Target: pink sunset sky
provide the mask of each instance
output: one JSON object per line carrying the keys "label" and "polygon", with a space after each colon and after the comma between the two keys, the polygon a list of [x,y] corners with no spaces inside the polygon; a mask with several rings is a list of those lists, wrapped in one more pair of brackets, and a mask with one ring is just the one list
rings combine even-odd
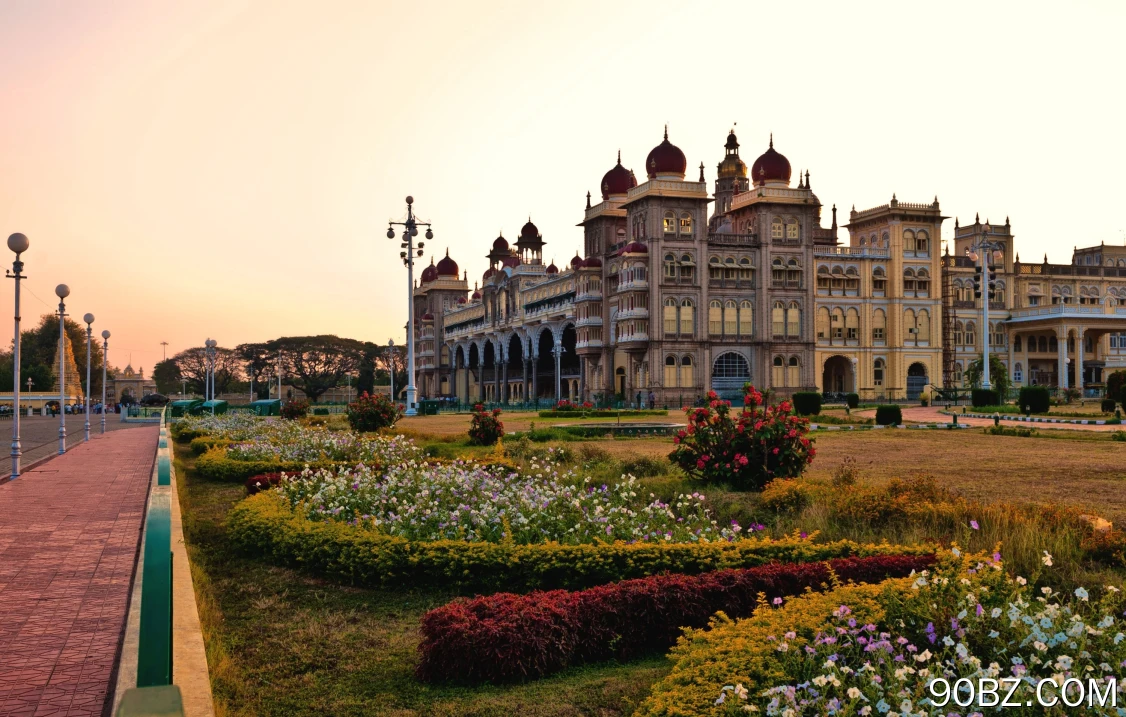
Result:
{"label": "pink sunset sky", "polygon": [[[402,340],[407,291],[397,243],[385,239],[386,221],[402,216],[407,193],[435,230],[424,264],[447,249],[474,281],[486,267],[483,256],[499,231],[512,238],[530,214],[548,241],[547,256],[562,264],[581,246],[581,210],[621,148],[623,163],[639,171],[667,122],[671,139],[712,183],[727,132],[734,122],[748,164],[766,147],[770,132],[795,169],[808,170],[826,213],[835,202],[842,214],[889,201],[941,202],[944,213],[962,220],[1010,218],[1022,259],[1068,261],[1073,246],[1126,241],[1121,34],[1126,24],[1126,2],[945,3],[433,2],[86,1],[0,0],[0,234],[27,233],[25,326],[55,307],[54,285],[70,284],[69,313],[95,313],[95,331],[112,330],[110,362],[151,369],[167,340],[169,355],[214,337],[224,346],[288,335],[331,333],[373,341]],[[11,282],[7,283],[0,310],[12,316]],[[0,322],[0,340],[11,340],[11,321]]]}

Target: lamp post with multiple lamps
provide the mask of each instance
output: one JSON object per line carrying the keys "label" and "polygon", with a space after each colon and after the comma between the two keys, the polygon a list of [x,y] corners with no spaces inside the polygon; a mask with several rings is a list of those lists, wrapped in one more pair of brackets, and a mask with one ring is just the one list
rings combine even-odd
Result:
{"label": "lamp post with multiple lamps", "polygon": [[106,424],[106,384],[108,356],[108,340],[111,335],[110,330],[104,330],[100,333],[103,339],[103,366],[102,389],[101,414],[101,433],[105,434]]}
{"label": "lamp post with multiple lamps", "polygon": [[[15,280],[14,311],[13,372],[14,379],[13,402],[13,435],[11,447],[11,478],[15,480],[20,474],[20,464],[22,453],[20,437],[20,281],[25,278],[22,273],[23,263],[19,257],[29,248],[29,239],[23,233],[12,233],[7,240],[8,248],[16,254],[11,272],[7,272],[7,276]],[[29,392],[31,381],[29,377]]]}
{"label": "lamp post with multiple lamps", "polygon": [[209,338],[205,343],[206,362],[205,381],[205,400],[211,401],[215,400],[214,370],[217,341]]}
{"label": "lamp post with multiple lamps", "polygon": [[90,410],[91,388],[91,354],[92,324],[96,318],[91,312],[84,315],[83,319],[87,326],[87,366],[85,408],[84,437],[84,442],[89,442],[90,438]]}
{"label": "lamp post with multiple lamps", "polygon": [[975,274],[975,298],[982,298],[982,344],[983,348],[982,389],[990,390],[990,373],[989,350],[990,337],[989,326],[989,303],[994,293],[994,277],[997,265],[1003,258],[1004,243],[987,239],[992,227],[987,223],[982,227],[982,237],[965,249],[965,254],[973,261],[978,263]]}
{"label": "lamp post with multiple lamps", "polygon": [[61,284],[56,287],[55,293],[60,298],[59,311],[60,336],[59,343],[59,414],[60,418],[58,455],[64,454],[66,450],[65,403],[65,370],[66,366],[65,339],[65,300],[69,295],[70,291],[68,285]]}
{"label": "lamp post with multiple lamps", "polygon": [[416,387],[414,374],[415,362],[413,280],[414,259],[423,255],[424,242],[419,241],[416,249],[414,245],[414,238],[418,233],[418,226],[426,226],[425,239],[430,240],[434,239],[430,223],[418,221],[413,212],[413,196],[406,196],[407,216],[405,222],[389,222],[387,233],[388,239],[394,239],[396,235],[393,226],[398,225],[403,227],[400,256],[408,272],[407,292],[408,308],[408,323],[407,327],[408,353],[407,403],[405,415],[412,416],[417,415]]}
{"label": "lamp post with multiple lamps", "polygon": [[394,381],[394,343],[393,339],[388,339],[388,364],[390,380],[390,398],[393,404],[395,402]]}

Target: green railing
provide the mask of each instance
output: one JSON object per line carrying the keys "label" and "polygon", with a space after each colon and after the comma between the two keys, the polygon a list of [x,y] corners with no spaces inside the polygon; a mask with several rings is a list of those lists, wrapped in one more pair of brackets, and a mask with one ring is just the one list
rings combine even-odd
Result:
{"label": "green railing", "polygon": [[123,694],[116,713],[116,717],[137,717],[155,715],[183,717],[183,701],[179,688],[172,683],[173,667],[173,558],[171,539],[172,528],[171,513],[171,450],[167,431],[168,409],[154,409],[160,422],[156,470],[157,484],[153,489],[145,522],[143,564],[140,576],[141,590],[136,687],[129,689]]}

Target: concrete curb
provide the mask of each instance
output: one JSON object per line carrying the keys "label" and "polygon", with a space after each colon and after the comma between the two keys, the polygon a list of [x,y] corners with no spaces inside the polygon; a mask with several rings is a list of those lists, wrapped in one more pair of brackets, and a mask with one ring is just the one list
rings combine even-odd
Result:
{"label": "concrete curb", "polygon": [[[1108,425],[1108,419],[1095,420],[1083,419],[1057,419],[1031,416],[1027,416],[1008,414],[1000,414],[999,417],[1001,421],[1009,421],[1031,423],[1060,424],[1081,425]],[[952,412],[942,412],[946,415],[955,415],[992,420],[995,418],[994,414],[975,413],[955,414]]]}

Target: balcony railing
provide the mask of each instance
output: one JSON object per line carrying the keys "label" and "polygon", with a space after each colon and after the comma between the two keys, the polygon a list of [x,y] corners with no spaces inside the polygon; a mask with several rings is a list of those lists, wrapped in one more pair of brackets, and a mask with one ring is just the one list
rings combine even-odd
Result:
{"label": "balcony railing", "polygon": [[815,246],[813,250],[814,256],[832,257],[837,256],[882,258],[882,259],[890,258],[890,254],[887,250],[868,247],[857,247],[843,246],[823,247]]}
{"label": "balcony railing", "polygon": [[576,342],[576,349],[594,349],[601,348],[603,344],[602,339],[592,339],[588,340],[580,340]]}
{"label": "balcony railing", "polygon": [[603,326],[603,320],[601,316],[592,316],[590,317],[580,318],[575,321],[576,328],[590,326]]}
{"label": "balcony railing", "polygon": [[615,320],[620,320],[644,318],[648,318],[649,314],[648,308],[638,307],[629,309],[621,310],[615,315]]}

